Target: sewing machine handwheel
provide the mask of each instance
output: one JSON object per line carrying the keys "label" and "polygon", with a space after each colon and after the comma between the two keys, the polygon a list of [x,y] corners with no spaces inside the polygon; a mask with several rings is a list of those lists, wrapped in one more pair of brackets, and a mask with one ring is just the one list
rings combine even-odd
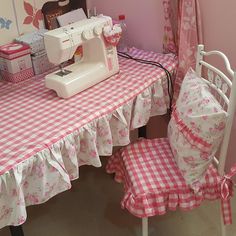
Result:
{"label": "sewing machine handwheel", "polygon": [[93,29],[95,35],[98,36],[102,34],[102,28],[99,26],[94,27],[94,31]]}
{"label": "sewing machine handwheel", "polygon": [[93,38],[93,32],[89,30],[85,31],[83,31],[82,35],[85,40],[89,40]]}

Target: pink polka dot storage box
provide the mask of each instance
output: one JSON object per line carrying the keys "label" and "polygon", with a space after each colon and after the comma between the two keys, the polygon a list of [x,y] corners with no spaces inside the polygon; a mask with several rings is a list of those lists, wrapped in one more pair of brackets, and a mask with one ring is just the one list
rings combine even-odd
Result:
{"label": "pink polka dot storage box", "polygon": [[31,78],[34,74],[32,63],[30,55],[31,50],[29,46],[24,44],[18,43],[10,43],[0,47],[0,70],[2,78],[8,81],[15,83],[17,83],[26,79]]}

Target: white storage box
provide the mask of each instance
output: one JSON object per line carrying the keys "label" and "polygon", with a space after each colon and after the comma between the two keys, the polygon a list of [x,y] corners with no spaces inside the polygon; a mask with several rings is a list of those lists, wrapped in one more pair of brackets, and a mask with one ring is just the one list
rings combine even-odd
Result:
{"label": "white storage box", "polygon": [[32,55],[31,56],[33,67],[35,75],[37,75],[45,72],[49,70],[54,67],[56,66],[51,63],[50,63],[47,56],[46,51],[42,51],[37,53],[36,53]]}
{"label": "white storage box", "polygon": [[0,58],[1,56],[0,65],[1,74],[3,78],[3,79],[16,83],[22,81],[31,77],[34,75],[30,53],[31,50],[29,46],[23,44],[17,43],[10,43],[0,47]]}
{"label": "white storage box", "polygon": [[49,30],[44,29],[40,29],[42,30],[35,31],[31,33],[25,34],[15,39],[16,42],[18,42],[26,44],[31,47],[31,54],[33,54],[43,50],[45,50],[44,41],[44,33],[48,31]]}

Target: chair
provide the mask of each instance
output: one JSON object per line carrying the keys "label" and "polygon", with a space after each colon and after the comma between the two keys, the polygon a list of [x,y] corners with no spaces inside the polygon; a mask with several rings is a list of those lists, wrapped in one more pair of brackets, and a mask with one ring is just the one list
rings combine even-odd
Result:
{"label": "chair", "polygon": [[79,8],[83,8],[84,12],[88,13],[87,12],[87,9],[86,0],[60,0],[56,1],[49,1],[44,4],[42,8],[42,12],[44,17],[45,27],[50,30],[60,27],[58,22],[57,17],[62,15],[68,12]]}
{"label": "chair", "polygon": [[[174,157],[173,147],[169,138],[162,138],[149,140],[141,138],[126,147],[122,148],[111,157],[109,159],[106,168],[108,173],[115,173],[115,181],[124,183],[124,196],[121,203],[122,207],[127,209],[130,213],[138,217],[142,218],[142,236],[148,236],[148,217],[165,214],[169,210],[175,210],[178,208],[182,210],[191,210],[199,206],[205,200],[221,200],[221,207],[222,211],[221,220],[221,235],[225,236],[225,225],[232,223],[232,219],[230,205],[230,200],[233,190],[233,183],[231,179],[236,172],[236,165],[234,165],[229,174],[225,175],[224,171],[228,146],[236,103],[236,73],[231,69],[230,64],[227,58],[222,52],[216,51],[204,52],[204,45],[198,45],[195,73],[209,86],[210,91],[221,105],[226,115],[226,124],[223,130],[221,142],[217,144],[218,150],[217,155],[214,154],[212,160],[208,165],[202,177],[199,179],[197,191],[188,183]],[[220,70],[205,61],[205,57],[215,55],[223,58],[227,72],[229,74],[229,78]],[[176,112],[173,112],[171,119],[175,119]],[[208,80],[202,77],[204,74],[208,74]],[[184,132],[184,126],[181,131]],[[198,142],[202,145],[205,144]]]}
{"label": "chair", "polygon": [[57,19],[57,17],[66,13],[70,11],[71,9],[70,1],[63,0],[59,0],[57,1],[50,1],[45,3],[42,8],[42,12],[44,17],[45,27],[50,30],[58,28],[59,26]]}

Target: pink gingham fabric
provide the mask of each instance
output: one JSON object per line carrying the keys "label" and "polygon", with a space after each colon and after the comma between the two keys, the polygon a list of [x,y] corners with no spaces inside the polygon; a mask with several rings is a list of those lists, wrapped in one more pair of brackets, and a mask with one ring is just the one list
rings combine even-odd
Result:
{"label": "pink gingham fabric", "polygon": [[[65,100],[58,98],[54,92],[45,88],[43,78],[37,78],[15,86],[8,83],[1,82],[0,101],[0,114],[1,118],[0,131],[1,135],[0,144],[0,152],[1,156],[0,163],[0,174],[2,174],[16,165],[44,149],[49,147],[57,141],[95,119],[110,113],[131,100],[141,93],[161,77],[165,76],[164,71],[155,67],[143,65],[139,63],[121,58],[120,61],[120,73],[108,80],[104,81],[97,85],[69,99]],[[149,53],[131,48],[130,54],[139,58],[159,61],[170,70],[174,69],[176,65],[176,61],[173,55],[169,55]]]}
{"label": "pink gingham fabric", "polygon": [[[0,228],[9,225],[19,225],[26,221],[26,206],[43,203],[57,194],[70,188],[72,180],[79,177],[79,166],[86,165],[101,166],[99,155],[112,155],[112,146],[123,146],[129,143],[129,131],[142,126],[146,124],[150,116],[166,114],[168,106],[167,85],[164,71],[155,67],[138,63],[127,59],[119,58],[120,64],[120,73],[68,99],[62,99],[56,96],[55,92],[46,88],[44,84],[44,76],[38,76],[18,84],[14,84],[0,81],[0,202]],[[176,70],[177,58],[172,54],[161,54],[139,50],[132,47],[129,52],[132,56],[160,62],[170,71]]]}
{"label": "pink gingham fabric", "polygon": [[[200,190],[196,193],[187,185],[175,161],[167,138],[151,139],[140,139],[134,143],[122,148],[109,159],[106,167],[107,173],[115,173],[115,180],[124,184],[125,193],[121,203],[122,207],[127,209],[130,213],[138,217],[150,217],[156,215],[163,215],[169,210],[175,211],[178,208],[185,211],[195,209],[205,200],[212,200],[221,199],[222,203],[222,207],[225,224],[230,224],[232,220],[229,200],[232,196],[232,183],[231,178],[236,172],[236,168],[231,174],[221,178],[214,166],[211,164],[201,182]],[[227,194],[227,199],[221,196]],[[223,182],[227,178],[227,185]]]}
{"label": "pink gingham fabric", "polygon": [[223,176],[221,180],[221,186],[220,184],[221,190],[221,208],[223,216],[224,224],[232,224],[232,216],[230,200],[232,196],[233,190],[233,184],[234,186],[232,179],[236,174],[236,164],[234,164],[231,168],[229,173]]}

